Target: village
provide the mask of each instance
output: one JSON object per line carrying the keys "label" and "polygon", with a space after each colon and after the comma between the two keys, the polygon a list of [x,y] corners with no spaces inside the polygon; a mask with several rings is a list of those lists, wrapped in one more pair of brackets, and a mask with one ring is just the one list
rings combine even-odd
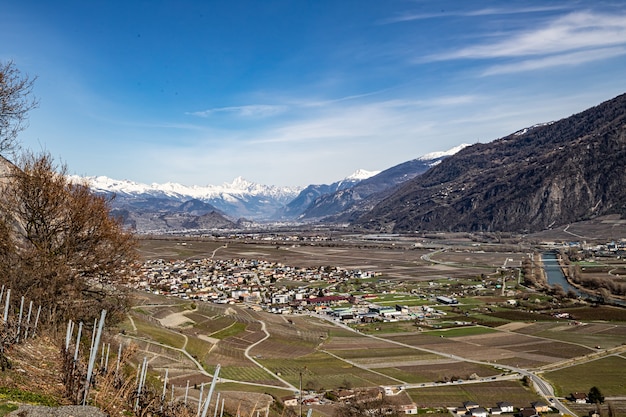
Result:
{"label": "village", "polygon": [[[442,317],[448,313],[426,305],[409,307],[405,305],[380,306],[371,302],[379,296],[372,292],[355,295],[333,291],[343,282],[377,277],[376,273],[370,271],[348,270],[337,267],[296,268],[277,263],[258,260],[218,260],[206,259],[179,261],[167,261],[159,259],[144,262],[139,274],[135,278],[132,285],[135,289],[188,300],[194,300],[224,304],[242,304],[256,310],[279,314],[306,312],[326,314],[343,323],[366,323],[376,321],[384,322],[436,318]],[[459,302],[453,297],[431,294],[428,298],[436,305],[455,305]],[[425,294],[411,294],[418,298],[427,299]]]}

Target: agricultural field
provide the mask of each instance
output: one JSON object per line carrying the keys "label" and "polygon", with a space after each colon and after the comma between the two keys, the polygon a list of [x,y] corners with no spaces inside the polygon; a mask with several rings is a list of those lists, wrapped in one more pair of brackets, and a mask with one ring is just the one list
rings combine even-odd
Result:
{"label": "agricultural field", "polygon": [[523,407],[528,407],[532,401],[536,401],[541,398],[528,388],[523,386],[521,382],[517,381],[502,381],[485,384],[472,384],[462,385],[448,384],[436,387],[428,387],[408,390],[409,394],[415,403],[420,407],[435,407],[439,406],[450,407],[460,407],[464,401],[473,401],[484,407],[494,407],[497,402],[506,401],[518,408]]}
{"label": "agricultural field", "polygon": [[558,395],[562,396],[566,396],[573,392],[588,392],[590,388],[594,386],[598,387],[605,396],[610,397],[617,397],[624,396],[626,385],[626,357],[616,355],[602,358],[592,361],[545,373],[544,375],[554,386]]}
{"label": "agricultural field", "polygon": [[[572,381],[581,381],[585,386],[599,382],[592,375],[610,371],[605,395],[626,396],[626,382],[621,383],[615,369],[623,369],[624,354],[597,358],[593,355],[607,348],[619,348],[626,340],[626,309],[588,306],[582,303],[557,304],[546,294],[529,292],[507,278],[505,291],[495,288],[502,276],[498,267],[518,268],[529,250],[516,252],[507,247],[499,251],[497,245],[472,247],[471,240],[439,252],[449,241],[416,242],[408,239],[393,243],[386,241],[361,241],[337,237],[331,244],[268,242],[240,239],[216,240],[184,239],[142,240],[141,247],[143,257],[155,259],[260,259],[297,267],[325,265],[376,272],[376,277],[345,283],[344,289],[358,295],[367,294],[371,302],[381,306],[406,306],[416,315],[410,320],[342,325],[324,314],[273,314],[241,304],[218,304],[139,293],[129,319],[120,325],[121,337],[138,346],[137,359],[146,356],[155,374],[160,375],[168,368],[174,384],[182,388],[190,380],[192,396],[199,396],[198,385],[209,382],[217,365],[221,365],[219,390],[270,393],[278,399],[298,391],[300,382],[305,390],[314,391],[381,386],[406,386],[411,400],[423,408],[454,407],[469,399],[489,408],[499,401],[508,401],[521,408],[541,397],[499,365],[504,365],[545,371],[542,375],[556,385],[559,394],[569,389]],[[459,305],[436,305],[434,295],[456,295]],[[439,317],[417,319],[417,313],[429,307],[437,308]],[[316,280],[310,284],[316,290],[337,288]],[[569,312],[573,320],[557,319],[552,312]],[[315,410],[314,416],[332,415],[323,405]],[[291,289],[308,285],[296,280],[287,283]],[[505,305],[509,298],[520,300],[521,307]],[[459,379],[462,383],[432,383]]]}

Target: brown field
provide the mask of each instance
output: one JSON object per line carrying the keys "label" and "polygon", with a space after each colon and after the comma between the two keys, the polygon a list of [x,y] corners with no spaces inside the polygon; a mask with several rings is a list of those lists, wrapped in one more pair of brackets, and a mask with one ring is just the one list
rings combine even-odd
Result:
{"label": "brown field", "polygon": [[568,225],[567,232],[562,231],[563,228],[556,229],[552,229],[528,235],[526,239],[538,241],[551,241],[570,242],[573,238],[572,234],[580,236],[588,242],[595,241],[603,243],[612,240],[618,240],[626,236],[626,221],[619,218],[619,215],[607,215],[592,220],[579,222]]}
{"label": "brown field", "polygon": [[540,399],[534,392],[522,386],[521,382],[515,381],[499,381],[485,384],[466,384],[460,385],[448,384],[437,387],[430,387],[408,390],[409,394],[415,403],[422,407],[436,407],[440,406],[455,407],[461,407],[464,401],[474,401],[484,407],[494,407],[497,402],[504,401],[510,402],[516,407],[527,407],[532,402]]}
{"label": "brown field", "polygon": [[522,260],[528,257],[527,253],[515,252],[482,252],[478,250],[474,250],[454,251],[450,250],[433,255],[431,259],[438,262],[452,263],[456,266],[468,267],[478,267],[491,269],[493,271],[494,268],[501,267],[507,261],[507,267],[520,267]]}
{"label": "brown field", "polygon": [[579,344],[593,349],[600,345],[603,348],[609,348],[621,345],[626,341],[626,324],[614,322],[600,323],[582,323],[578,325],[553,322],[551,323],[538,323],[530,324],[514,331],[518,333],[539,336],[543,338]]}
{"label": "brown field", "polygon": [[[297,384],[299,375],[305,369],[304,383],[329,389],[341,386],[347,381],[356,387],[406,382],[419,383],[455,377],[466,379],[474,373],[480,378],[488,378],[501,372],[489,366],[454,360],[420,350],[420,347],[469,359],[532,368],[585,355],[598,345],[604,348],[618,345],[626,341],[626,309],[585,307],[569,310],[577,320],[599,320],[575,327],[550,316],[511,310],[482,314],[485,321],[494,317],[489,326],[509,322],[495,331],[464,335],[460,332],[418,333],[412,324],[405,328],[392,323],[374,332],[381,339],[374,339],[338,327],[317,317],[272,315],[235,306],[198,303],[196,311],[191,310],[191,303],[141,293],[134,315],[151,316],[162,321],[171,315],[184,313],[189,322],[170,331],[160,328],[150,330],[148,337],[156,341],[169,341],[176,347],[186,346],[209,372],[220,363],[223,378],[266,385],[255,390],[290,393],[280,389],[283,383],[257,365],[255,360],[293,384]],[[518,266],[525,253],[501,252],[494,246],[483,252],[456,250],[435,254],[432,259],[450,264],[431,264],[420,258],[433,250],[415,246],[412,238],[394,243],[381,241],[347,242],[336,236],[336,241],[319,244],[230,240],[201,241],[193,239],[141,240],[142,254],[146,257],[173,259],[208,258],[214,252],[217,259],[247,258],[274,261],[295,267],[329,265],[380,272],[381,278],[402,281],[424,281],[451,277],[468,278],[491,274],[507,260],[507,266]],[[455,385],[451,384],[410,390],[410,395],[417,404],[431,407],[460,406],[463,401],[472,400],[486,407],[494,406],[497,401],[509,401],[519,407],[527,405],[538,397],[516,381]],[[207,378],[194,370],[194,365],[183,353],[145,341],[137,341],[141,349],[138,357],[146,355],[157,374],[167,368],[176,384],[205,382]],[[593,369],[582,365],[571,368],[571,373],[551,374],[555,379],[580,379]],[[267,336],[260,326],[263,321],[270,336],[252,348],[249,353],[253,360],[246,358],[244,350]],[[478,301],[466,298],[473,305],[502,301],[498,298],[476,297]],[[462,319],[462,314],[449,312],[449,320]],[[241,385],[233,389],[252,390],[252,386]],[[410,346],[397,345],[382,339],[400,342]],[[130,324],[124,322],[124,329],[128,331]]]}
{"label": "brown field", "polygon": [[[493,268],[490,264],[481,262],[476,265],[464,265],[464,268],[442,265],[433,265],[420,258],[431,250],[413,247],[412,243],[366,242],[351,243],[349,242],[293,245],[293,243],[248,241],[238,240],[218,241],[180,238],[163,240],[147,239],[140,240],[140,255],[147,259],[157,258],[170,259],[189,259],[210,258],[215,250],[214,258],[224,260],[237,258],[258,259],[278,262],[297,267],[316,267],[329,264],[348,269],[359,269],[380,272],[386,279],[411,280],[419,280],[474,276],[493,272]],[[512,258],[512,254],[500,255],[494,253],[490,255],[499,267],[507,257]],[[179,243],[186,242],[184,246]]]}
{"label": "brown field", "polygon": [[323,344],[323,348],[330,351],[339,350],[348,350],[353,349],[357,350],[370,349],[400,349],[401,347],[396,344],[380,339],[376,339],[364,336],[356,335],[356,337],[333,337],[331,338]]}
{"label": "brown field", "polygon": [[456,355],[467,359],[512,365],[519,365],[527,367],[534,367],[568,358],[577,357],[593,351],[579,345],[506,332],[497,332],[470,336],[437,338],[432,336],[418,334],[410,335],[389,335],[389,339],[418,347],[423,347],[445,353]]}
{"label": "brown field", "polygon": [[488,366],[446,359],[426,361],[421,364],[414,364],[397,365],[392,369],[377,369],[378,371],[410,383],[422,383],[436,381],[444,381],[456,379],[469,380],[472,375],[481,378],[489,377],[498,375],[502,372]]}

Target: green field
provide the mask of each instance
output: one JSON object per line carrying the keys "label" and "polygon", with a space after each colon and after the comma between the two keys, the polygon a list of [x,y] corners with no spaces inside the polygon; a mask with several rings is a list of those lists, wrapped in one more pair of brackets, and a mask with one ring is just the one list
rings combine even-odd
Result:
{"label": "green field", "polygon": [[501,381],[492,383],[478,384],[471,384],[461,385],[447,384],[437,387],[428,387],[408,390],[409,395],[418,406],[431,407],[443,406],[454,407],[460,407],[464,401],[473,401],[486,408],[495,406],[497,402],[504,401],[509,402],[518,408],[530,406],[530,402],[541,399],[535,393],[524,387],[519,381]]}
{"label": "green field", "polygon": [[331,389],[347,385],[354,387],[367,387],[392,384],[397,384],[397,381],[354,366],[348,363],[322,352],[316,352],[316,353],[287,361],[281,360],[259,360],[262,364],[294,385],[298,386],[301,371],[304,384],[309,381],[319,388]]}
{"label": "green field", "polygon": [[552,383],[558,396],[566,396],[573,392],[588,392],[592,386],[597,386],[605,396],[624,396],[626,393],[626,358],[619,356],[611,356],[559,370],[545,373],[544,376]]}

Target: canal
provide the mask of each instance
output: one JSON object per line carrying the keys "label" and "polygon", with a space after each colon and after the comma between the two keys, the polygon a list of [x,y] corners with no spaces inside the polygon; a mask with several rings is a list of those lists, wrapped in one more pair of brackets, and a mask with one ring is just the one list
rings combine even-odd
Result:
{"label": "canal", "polygon": [[541,256],[547,281],[550,286],[559,285],[567,292],[571,290],[575,292],[579,296],[585,297],[589,295],[583,293],[568,282],[558,262],[556,252],[544,252]]}
{"label": "canal", "polygon": [[[596,296],[579,290],[568,282],[558,262],[556,252],[544,252],[541,256],[544,270],[548,284],[551,286],[558,284],[567,292],[571,290],[579,296],[579,297],[596,302],[600,299]],[[616,298],[609,298],[605,303],[626,307],[626,302]]]}

